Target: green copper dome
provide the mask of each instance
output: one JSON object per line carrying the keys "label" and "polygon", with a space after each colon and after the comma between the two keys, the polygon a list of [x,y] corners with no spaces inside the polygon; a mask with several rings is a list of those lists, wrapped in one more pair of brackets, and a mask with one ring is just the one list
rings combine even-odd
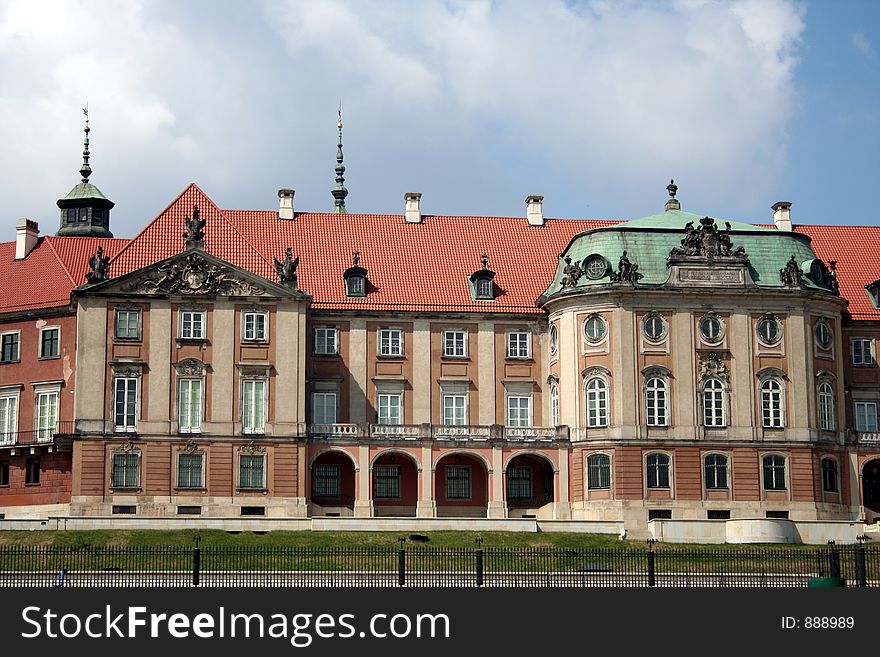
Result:
{"label": "green copper dome", "polygon": [[94,185],[88,182],[81,182],[72,188],[70,191],[62,200],[73,200],[92,199],[107,200],[101,191]]}

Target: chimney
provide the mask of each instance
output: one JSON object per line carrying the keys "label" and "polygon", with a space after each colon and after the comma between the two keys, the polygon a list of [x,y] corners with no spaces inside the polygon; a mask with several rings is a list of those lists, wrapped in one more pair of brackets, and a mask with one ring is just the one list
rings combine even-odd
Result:
{"label": "chimney", "polygon": [[291,189],[278,189],[279,205],[278,218],[282,220],[294,220],[294,200],[295,190]]}
{"label": "chimney", "polygon": [[527,216],[528,224],[534,226],[544,226],[544,220],[542,204],[544,197],[539,195],[530,195],[525,200],[527,207]]}
{"label": "chimney", "polygon": [[423,193],[415,192],[408,192],[404,194],[405,206],[405,221],[408,223],[422,223],[422,216],[420,210],[420,199]]}
{"label": "chimney", "polygon": [[38,241],[39,232],[38,223],[32,220],[26,218],[22,218],[17,221],[16,244],[16,252],[15,259],[20,260],[26,258],[29,253],[34,249]]}
{"label": "chimney", "polygon": [[787,201],[778,201],[771,206],[774,212],[774,224],[778,230],[791,231],[793,227],[791,219],[791,212],[790,210],[792,203]]}

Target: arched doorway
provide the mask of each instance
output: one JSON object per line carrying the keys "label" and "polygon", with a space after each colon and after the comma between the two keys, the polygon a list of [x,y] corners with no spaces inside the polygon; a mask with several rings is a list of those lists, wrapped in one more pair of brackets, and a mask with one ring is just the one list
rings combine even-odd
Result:
{"label": "arched doorway", "polygon": [[310,470],[310,498],[312,506],[312,515],[319,516],[349,516],[353,514],[353,510],[355,498],[355,469],[353,459],[347,454],[334,450],[321,453],[313,460]]}
{"label": "arched doorway", "polygon": [[472,454],[462,453],[451,453],[443,456],[437,461],[434,472],[434,495],[438,517],[486,517],[488,505],[488,473],[484,460]]}
{"label": "arched doorway", "polygon": [[509,517],[542,517],[548,513],[552,514],[552,505],[554,501],[554,468],[549,460],[536,454],[519,454],[509,460],[505,473],[505,494]]}
{"label": "arched doorway", "polygon": [[[880,458],[874,458],[864,463],[862,471],[862,488],[863,504],[867,512],[873,514],[875,521],[880,515]],[[871,518],[866,518],[866,520],[871,520]]]}
{"label": "arched doorway", "polygon": [[418,500],[418,469],[414,458],[404,452],[391,451],[382,453],[374,460],[372,467],[372,498],[375,516],[392,516],[415,517]]}

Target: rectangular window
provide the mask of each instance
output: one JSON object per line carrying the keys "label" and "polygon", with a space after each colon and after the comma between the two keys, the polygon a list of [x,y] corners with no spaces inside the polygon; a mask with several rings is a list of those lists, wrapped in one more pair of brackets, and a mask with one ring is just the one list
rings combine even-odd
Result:
{"label": "rectangular window", "polygon": [[60,331],[59,327],[43,328],[40,334],[40,358],[57,358],[59,355]]}
{"label": "rectangular window", "polygon": [[340,481],[339,466],[335,464],[314,465],[314,477],[313,496],[317,498],[339,498]]}
{"label": "rectangular window", "polygon": [[402,423],[401,414],[401,394],[378,394],[378,424],[398,425]]}
{"label": "rectangular window", "polygon": [[126,453],[116,453],[112,454],[111,483],[113,488],[137,488],[139,485],[139,454],[136,452],[128,452]]}
{"label": "rectangular window", "polygon": [[771,510],[765,512],[765,517],[769,519],[789,519],[789,511]]}
{"label": "rectangular window", "polygon": [[648,512],[648,521],[653,520],[672,519],[672,513],[671,509],[649,509]]}
{"label": "rectangular window", "polygon": [[875,361],[873,350],[873,340],[864,338],[853,338],[850,340],[851,354],[851,363],[854,365],[873,365]]}
{"label": "rectangular window", "polygon": [[379,355],[384,356],[403,356],[403,332],[399,329],[381,329],[379,332]]}
{"label": "rectangular window", "polygon": [[855,417],[856,431],[861,432],[878,432],[878,425],[877,402],[855,402]]}
{"label": "rectangular window", "polygon": [[14,444],[16,441],[17,427],[17,407],[18,399],[15,395],[14,396],[0,397],[0,444]]}
{"label": "rectangular window", "polygon": [[266,341],[268,320],[267,314],[263,312],[245,312],[243,319],[243,339],[247,341]]}
{"label": "rectangular window", "polygon": [[117,309],[115,315],[115,335],[117,339],[138,339],[140,336],[140,310],[131,310]]}
{"label": "rectangular window", "polygon": [[27,459],[25,466],[25,483],[28,485],[36,485],[40,483],[40,463],[39,459]]}
{"label": "rectangular window", "polygon": [[242,425],[244,433],[265,433],[266,403],[265,397],[266,387],[266,380],[256,379],[254,380],[242,380]]}
{"label": "rectangular window", "polygon": [[337,420],[337,393],[333,392],[313,392],[312,422],[315,424],[334,424]]}
{"label": "rectangular window", "polygon": [[444,354],[445,357],[467,357],[467,352],[466,346],[467,344],[467,333],[463,330],[447,330],[443,332]]}
{"label": "rectangular window", "polygon": [[530,333],[523,331],[512,331],[507,333],[507,358],[528,358],[531,356],[530,343]]}
{"label": "rectangular window", "polygon": [[443,424],[449,426],[458,426],[467,424],[466,411],[466,395],[444,395],[443,400]]}
{"label": "rectangular window", "polygon": [[531,396],[508,396],[507,401],[507,426],[512,427],[524,427],[531,426]]}
{"label": "rectangular window", "polygon": [[471,468],[467,466],[447,466],[445,471],[446,477],[446,500],[471,500]]}
{"label": "rectangular window", "polygon": [[400,467],[396,465],[378,465],[374,467],[375,476],[374,485],[374,497],[377,499],[400,499]]}
{"label": "rectangular window", "polygon": [[239,488],[244,489],[264,489],[264,455],[253,455],[241,454],[239,462]]}
{"label": "rectangular window", "polygon": [[15,332],[13,333],[7,333],[0,335],[0,345],[2,345],[2,354],[0,354],[0,362],[15,362],[20,360],[20,333]]}
{"label": "rectangular window", "polygon": [[180,339],[205,339],[205,313],[202,311],[181,311],[180,316]]}
{"label": "rectangular window", "polygon": [[179,453],[178,458],[177,487],[184,489],[198,489],[203,488],[203,453],[197,453],[190,454],[186,453]]}
{"label": "rectangular window", "polygon": [[338,354],[338,331],[336,327],[315,327],[315,341],[314,346],[315,354],[320,355],[334,355]]}
{"label": "rectangular window", "polygon": [[707,520],[729,520],[731,516],[730,510],[707,510]]}
{"label": "rectangular window", "polygon": [[9,486],[9,462],[0,462],[0,486]]}
{"label": "rectangular window", "polygon": [[136,429],[138,389],[138,378],[116,378],[114,381],[114,425],[116,431],[133,431]]}
{"label": "rectangular window", "polygon": [[607,455],[601,454],[591,456],[588,460],[588,489],[593,490],[610,489],[610,459]]}
{"label": "rectangular window", "polygon": [[531,468],[527,467],[509,467],[507,470],[507,499],[512,500],[526,500],[532,498],[532,489]]}
{"label": "rectangular window", "polygon": [[59,391],[46,391],[44,392],[38,392],[36,396],[36,411],[37,439],[45,441],[50,440],[54,437],[57,429]]}
{"label": "rectangular window", "polygon": [[179,420],[177,430],[181,433],[197,433],[201,431],[202,414],[202,397],[203,381],[199,379],[180,379],[179,384],[178,409]]}

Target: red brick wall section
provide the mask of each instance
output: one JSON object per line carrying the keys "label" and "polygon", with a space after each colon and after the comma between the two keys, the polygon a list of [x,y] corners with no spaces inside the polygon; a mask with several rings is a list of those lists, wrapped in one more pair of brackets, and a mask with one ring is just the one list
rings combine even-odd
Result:
{"label": "red brick wall section", "polygon": [[79,451],[81,462],[81,468],[78,474],[78,494],[86,496],[102,496],[108,483],[105,476],[104,442],[95,441],[76,441],[73,448]]}
{"label": "red brick wall section", "polygon": [[287,444],[285,445],[277,445],[274,450],[274,491],[276,496],[283,497],[296,497],[298,493],[298,444]]}
{"label": "red brick wall section", "polygon": [[[817,481],[818,474],[818,463],[813,457],[812,449],[797,449],[791,451],[789,461],[791,470],[790,477],[793,501],[808,501],[821,500],[821,483]],[[816,469],[813,468],[816,463]]]}
{"label": "red brick wall section", "polygon": [[755,501],[760,499],[760,477],[757,452],[753,449],[742,448],[733,450],[733,487],[734,499],[738,501]]}
{"label": "red brick wall section", "polygon": [[638,447],[620,447],[615,449],[613,455],[615,487],[615,498],[620,499],[643,499],[642,449]]}
{"label": "red brick wall section", "polygon": [[233,449],[232,445],[217,444],[212,446],[208,465],[209,489],[209,494],[215,496],[232,496],[235,479],[233,469]]}
{"label": "red brick wall section", "polygon": [[702,500],[701,456],[699,448],[679,448],[674,451],[674,479],[677,499],[684,500]]}
{"label": "red brick wall section", "polygon": [[[1,456],[0,462],[9,463],[9,486],[0,487],[0,507],[9,506],[69,503],[71,494],[71,467],[72,461],[70,453],[44,453],[39,455],[20,454],[15,456]],[[39,457],[40,467],[40,484],[31,485],[25,483],[25,474],[26,460]]]}

